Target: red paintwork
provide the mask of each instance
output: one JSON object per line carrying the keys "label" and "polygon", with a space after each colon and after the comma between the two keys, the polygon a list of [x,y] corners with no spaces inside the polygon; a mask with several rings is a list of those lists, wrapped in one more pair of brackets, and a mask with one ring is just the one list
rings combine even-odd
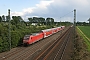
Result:
{"label": "red paintwork", "polygon": [[43,38],[44,37],[43,32],[39,33],[34,33],[34,35],[30,35],[30,36],[28,40],[23,40],[23,44],[28,43],[26,44],[31,44]]}
{"label": "red paintwork", "polygon": [[53,30],[51,29],[45,29],[47,30],[42,30],[44,34],[44,38],[49,36],[53,34]]}
{"label": "red paintwork", "polygon": [[33,35],[30,37],[29,44],[31,44],[35,42],[41,40],[39,39],[43,39],[44,35],[43,37],[43,33],[40,33],[36,35]]}
{"label": "red paintwork", "polygon": [[48,36],[52,34],[52,30],[47,31],[45,32],[46,34],[46,36]]}
{"label": "red paintwork", "polygon": [[54,34],[55,33],[57,32],[57,28],[54,28],[52,29]]}
{"label": "red paintwork", "polygon": [[57,28],[59,32],[61,29],[61,27],[60,27]]}

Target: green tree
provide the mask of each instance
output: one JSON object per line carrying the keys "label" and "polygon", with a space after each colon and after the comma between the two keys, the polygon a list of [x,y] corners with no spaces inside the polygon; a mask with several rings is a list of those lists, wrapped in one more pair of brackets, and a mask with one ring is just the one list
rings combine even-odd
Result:
{"label": "green tree", "polygon": [[89,22],[89,26],[90,24],[90,18],[88,20]]}
{"label": "green tree", "polygon": [[6,20],[8,23],[9,20],[9,16],[6,16]]}
{"label": "green tree", "polygon": [[1,35],[0,38],[0,52],[2,52],[3,46],[2,42],[3,42]]}
{"label": "green tree", "polygon": [[15,21],[15,25],[19,23],[20,21],[17,16],[12,16],[12,19],[14,23]]}
{"label": "green tree", "polygon": [[6,16],[2,15],[2,21],[5,21],[5,17]]}
{"label": "green tree", "polygon": [[39,18],[38,18],[40,23],[43,24],[44,24],[45,20],[45,18],[41,17]]}
{"label": "green tree", "polygon": [[36,23],[38,22],[38,18],[37,17],[33,17],[33,22]]}
{"label": "green tree", "polygon": [[0,22],[2,22],[2,17],[0,15]]}
{"label": "green tree", "polygon": [[20,20],[20,22],[24,22],[24,21],[21,16],[17,16],[18,20]]}
{"label": "green tree", "polygon": [[28,19],[31,25],[33,23],[33,19],[32,18],[28,18]]}
{"label": "green tree", "polygon": [[12,23],[16,25],[19,23],[24,22],[24,21],[21,16],[12,16]]}
{"label": "green tree", "polygon": [[53,22],[54,24],[54,19],[52,18],[46,18],[46,22],[48,25],[52,25]]}
{"label": "green tree", "polygon": [[47,19],[46,17],[46,25],[49,25],[49,21],[50,22],[48,17]]}
{"label": "green tree", "polygon": [[52,17],[51,19],[51,23],[53,26],[54,22],[54,19]]}

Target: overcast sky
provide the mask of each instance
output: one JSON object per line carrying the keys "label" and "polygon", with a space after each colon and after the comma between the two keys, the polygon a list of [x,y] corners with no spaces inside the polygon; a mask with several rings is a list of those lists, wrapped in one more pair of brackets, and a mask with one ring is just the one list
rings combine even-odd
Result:
{"label": "overcast sky", "polygon": [[34,17],[32,16],[41,17],[45,17],[43,18],[51,17],[55,19],[55,21],[67,21],[72,22],[74,18],[73,16],[74,14],[73,10],[76,9],[76,20],[79,21],[84,22],[88,22],[87,20],[89,19],[90,15],[90,0],[0,0],[0,16],[3,15],[8,15],[8,9],[12,10],[11,11],[11,15],[22,16],[25,20],[29,17]]}

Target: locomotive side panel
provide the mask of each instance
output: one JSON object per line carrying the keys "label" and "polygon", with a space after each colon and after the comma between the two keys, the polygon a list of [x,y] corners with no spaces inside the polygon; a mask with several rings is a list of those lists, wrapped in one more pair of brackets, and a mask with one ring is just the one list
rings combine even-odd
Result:
{"label": "locomotive side panel", "polygon": [[42,33],[38,33],[40,34],[36,33],[38,34],[32,36],[29,44],[31,44],[35,42],[41,40],[39,39],[43,39],[44,35],[43,37],[44,34]]}

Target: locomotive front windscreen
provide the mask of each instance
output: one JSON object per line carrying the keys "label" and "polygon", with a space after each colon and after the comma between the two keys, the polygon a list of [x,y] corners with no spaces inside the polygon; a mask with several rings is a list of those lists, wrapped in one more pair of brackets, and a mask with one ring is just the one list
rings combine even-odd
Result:
{"label": "locomotive front windscreen", "polygon": [[28,40],[30,36],[31,35],[25,35],[24,38],[24,40]]}

